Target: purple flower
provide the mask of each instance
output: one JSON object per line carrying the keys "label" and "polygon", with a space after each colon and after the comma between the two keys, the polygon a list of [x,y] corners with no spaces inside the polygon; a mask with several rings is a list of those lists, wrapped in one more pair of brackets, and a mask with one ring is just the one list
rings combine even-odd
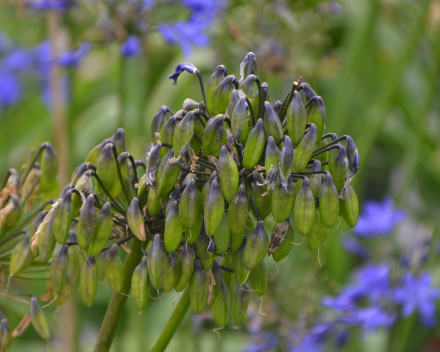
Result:
{"label": "purple flower", "polygon": [[140,53],[141,49],[141,45],[138,37],[134,35],[131,35],[121,46],[121,51],[123,55],[123,56],[128,57],[134,56]]}
{"label": "purple flower", "polygon": [[13,72],[0,70],[0,111],[3,110],[3,107],[6,107],[15,103],[20,99],[22,92],[22,88],[21,84],[19,80]]}
{"label": "purple flower", "polygon": [[72,4],[72,2],[68,0],[29,0],[27,3],[28,6],[34,9],[39,10],[60,10],[58,11],[66,10],[70,8]]}
{"label": "purple flower", "polygon": [[183,71],[186,71],[193,74],[197,72],[198,70],[193,64],[189,63],[180,63],[182,64],[178,64],[176,68],[174,73],[171,75],[169,75],[169,79],[171,79],[173,80],[173,84],[175,85],[177,84],[177,80],[180,75]]}
{"label": "purple flower", "polygon": [[432,275],[429,273],[425,273],[417,277],[408,272],[403,279],[401,286],[396,289],[394,293],[394,299],[397,303],[401,303],[403,305],[402,313],[404,317],[409,317],[417,309],[421,322],[425,325],[431,327],[435,326],[437,321],[435,313],[436,313],[436,306],[435,302],[440,296],[440,289],[432,287]]}
{"label": "purple flower", "polygon": [[32,63],[32,59],[31,55],[27,49],[20,48],[12,51],[1,60],[0,66],[3,70],[12,71],[16,71],[25,70],[29,69]]}
{"label": "purple flower", "polygon": [[346,250],[363,259],[367,259],[371,256],[371,252],[370,249],[357,240],[354,236],[349,235],[345,235],[347,236],[342,237],[342,244],[343,246]]}
{"label": "purple flower", "polygon": [[90,46],[89,43],[85,42],[83,43],[82,43],[78,49],[71,49],[66,52],[59,57],[58,61],[60,65],[66,67],[70,66],[74,68],[76,68],[80,63],[85,56],[90,50]]}
{"label": "purple flower", "polygon": [[390,328],[394,323],[397,315],[393,314],[387,313],[381,310],[381,308],[377,306],[371,306],[373,307],[361,308],[357,308],[348,312],[339,319],[339,322],[352,326],[358,326],[362,327],[364,331],[372,331],[379,327],[383,327]]}
{"label": "purple flower", "polygon": [[394,210],[393,201],[391,198],[385,198],[382,202],[368,201],[364,203],[364,209],[360,216],[357,224],[355,228],[355,233],[360,236],[365,237],[373,237],[383,235],[389,235],[397,223],[405,219],[405,212],[400,209]]}

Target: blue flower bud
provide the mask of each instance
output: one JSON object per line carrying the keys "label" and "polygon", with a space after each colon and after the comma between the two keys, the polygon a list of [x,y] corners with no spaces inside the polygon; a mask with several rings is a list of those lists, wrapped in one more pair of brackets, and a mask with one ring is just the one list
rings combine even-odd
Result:
{"label": "blue flower bud", "polygon": [[253,52],[249,52],[245,57],[243,61],[240,65],[240,74],[241,76],[240,81],[241,81],[251,74],[255,74],[257,70],[257,64],[255,55]]}
{"label": "blue flower bud", "polygon": [[193,74],[197,72],[198,70],[193,64],[189,63],[180,63],[182,64],[178,64],[173,74],[168,76],[169,78],[173,80],[173,84],[176,85],[177,85],[177,80],[180,75],[183,71],[186,71]]}

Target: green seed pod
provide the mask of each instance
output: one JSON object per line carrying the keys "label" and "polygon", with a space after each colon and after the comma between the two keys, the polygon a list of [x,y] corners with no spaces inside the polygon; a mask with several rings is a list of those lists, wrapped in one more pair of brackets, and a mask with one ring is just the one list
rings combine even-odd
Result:
{"label": "green seed pod", "polygon": [[204,206],[206,198],[211,188],[212,184],[212,183],[217,176],[218,176],[216,171],[213,171],[210,176],[208,180],[204,185],[202,189],[201,196],[201,202],[203,208]]}
{"label": "green seed pod", "polygon": [[281,149],[279,161],[280,169],[282,175],[285,181],[286,180],[287,180],[290,175],[291,172],[294,164],[294,150],[292,144],[292,142],[289,136],[285,136],[283,149]]}
{"label": "green seed pod", "polygon": [[124,129],[120,128],[116,130],[114,134],[110,139],[114,144],[118,155],[126,151],[125,146],[125,134]]}
{"label": "green seed pod", "polygon": [[[329,161],[329,152],[323,152],[325,153],[321,153],[316,156],[317,160],[318,160],[322,163]],[[323,147],[326,145],[326,141],[325,140],[321,140],[318,145],[319,148]],[[322,166],[323,171],[327,166],[325,165],[326,166]]]}
{"label": "green seed pod", "polygon": [[200,212],[202,204],[201,201],[201,197],[197,188],[194,178],[188,182],[182,194],[178,209],[178,213],[180,217],[180,221],[185,228],[193,228],[200,217]]}
{"label": "green seed pod", "polygon": [[167,255],[163,244],[161,241],[160,235],[156,234],[153,242],[148,252],[148,261],[147,265],[148,271],[148,275],[153,286],[157,290],[161,289],[166,279],[168,266],[167,259]]}
{"label": "green seed pod", "polygon": [[353,174],[356,174],[359,168],[360,157],[356,146],[352,138],[348,136],[347,138],[347,142],[346,155],[348,160],[349,166],[349,167]]}
{"label": "green seed pod", "polygon": [[[267,142],[266,152],[265,159],[265,163],[266,173],[268,173],[272,166],[277,166],[279,161],[280,155],[280,151],[276,145],[276,143],[273,137],[274,136],[269,136]],[[293,157],[292,160],[293,162]]]}
{"label": "green seed pod", "polygon": [[64,195],[64,196],[55,209],[53,219],[53,231],[55,239],[58,243],[63,244],[66,242],[71,223],[72,217],[72,193],[68,190]]}
{"label": "green seed pod", "polygon": [[268,275],[266,263],[264,259],[250,272],[249,277],[249,279],[251,286],[254,291],[258,296],[262,296],[265,294],[267,287]]}
{"label": "green seed pod", "polygon": [[[96,166],[97,165],[102,154],[103,149],[106,144],[110,142],[110,139],[105,139],[99,144],[90,151],[85,160],[85,163],[89,163]],[[72,181],[73,185],[75,182]],[[84,172],[86,171],[85,169]]]}
{"label": "green seed pod", "polygon": [[227,111],[225,115],[232,119],[233,112],[236,106],[240,99],[240,94],[237,89],[233,89],[230,102],[229,102]]}
{"label": "green seed pod", "polygon": [[95,263],[97,268],[98,276],[98,283],[103,283],[105,279],[105,264],[106,252],[101,252],[103,253],[99,253],[95,258]]}
{"label": "green seed pod", "polygon": [[315,202],[311,188],[308,178],[304,178],[302,185],[296,197],[294,205],[294,220],[297,231],[303,236],[306,236],[310,231],[313,225],[315,214]]}
{"label": "green seed pod", "polygon": [[226,326],[229,320],[229,294],[228,289],[226,285],[223,281],[217,281],[216,279],[216,283],[215,287],[220,287],[216,291],[215,295],[216,297],[211,309],[212,309],[213,316],[216,323],[221,327]]}
{"label": "green seed pod", "polygon": [[142,212],[141,212],[139,204],[139,199],[134,197],[127,211],[127,219],[128,225],[130,229],[137,238],[141,241],[146,241],[146,234],[144,221]]}
{"label": "green seed pod", "polygon": [[56,297],[55,300],[55,304],[56,302],[57,306],[62,306],[67,301],[70,296],[72,283],[71,284],[71,280],[69,274],[66,274],[66,277],[60,292]]}
{"label": "green seed pod", "polygon": [[249,74],[243,81],[240,86],[240,89],[246,96],[251,97],[253,96],[253,88],[256,77],[254,74]]}
{"label": "green seed pod", "polygon": [[29,233],[27,233],[25,237],[21,242],[17,244],[13,251],[11,255],[9,270],[12,275],[16,276],[23,272],[26,268],[30,266],[34,258],[34,255],[30,247],[29,240]]}
{"label": "green seed pod", "polygon": [[207,304],[208,293],[209,287],[208,275],[203,269],[201,264],[199,260],[195,261],[195,267],[192,274],[189,285],[189,293],[191,305],[195,312],[198,314],[202,313],[205,308]]}
{"label": "green seed pod", "polygon": [[9,195],[10,198],[6,205],[0,210],[0,233],[3,234],[17,226],[21,218],[22,214],[22,210],[19,199],[14,193]]}
{"label": "green seed pod", "polygon": [[206,231],[208,236],[212,236],[220,225],[222,220],[225,206],[224,199],[219,186],[217,179],[214,179],[210,190],[206,197],[204,207],[204,222]]}
{"label": "green seed pod", "polygon": [[208,82],[207,90],[208,108],[211,114],[214,114],[212,108],[211,109],[212,103],[212,96],[215,89],[226,77],[227,75],[227,71],[225,66],[221,65],[217,66],[210,78]]}
{"label": "green seed pod", "polygon": [[302,172],[306,168],[308,161],[309,161],[315,147],[317,139],[317,129],[316,125],[312,124],[308,132],[307,131],[303,137],[295,150],[294,166],[295,172]]}
{"label": "green seed pod", "polygon": [[264,149],[266,138],[266,134],[264,130],[264,127],[262,119],[259,119],[249,135],[243,157],[243,167],[247,169],[251,169],[255,167],[258,163]]}
{"label": "green seed pod", "polygon": [[[98,272],[95,260],[95,258],[89,256],[87,260],[84,263],[81,269],[80,274],[80,278],[79,283],[81,295],[84,303],[87,307],[92,307],[93,303],[96,296],[98,284]],[[114,292],[119,292],[118,290]]]}
{"label": "green seed pod", "polygon": [[330,173],[326,174],[323,182],[321,186],[321,190],[319,200],[319,206],[320,216],[322,221],[326,227],[331,228],[335,225],[339,215],[339,202],[338,193],[334,184],[333,179]]}
{"label": "green seed pod", "polygon": [[177,258],[175,253],[170,253],[167,259],[168,265],[168,269],[166,279],[163,285],[163,289],[167,292],[170,292],[174,287],[177,281]]}
{"label": "green seed pod", "polygon": [[201,216],[199,216],[194,227],[189,229],[185,227],[185,233],[187,238],[186,240],[189,245],[196,243],[204,225],[204,222]]}
{"label": "green seed pod", "polygon": [[243,256],[243,263],[246,269],[252,270],[263,260],[267,253],[269,245],[269,239],[267,234],[264,228],[262,221],[259,221],[254,230],[250,234],[248,238],[245,250]]}
{"label": "green seed pod", "polygon": [[[263,185],[264,180],[260,173],[254,170],[253,175],[253,191],[256,205],[258,212],[263,220],[272,212],[272,192],[268,193],[268,189],[267,184]],[[253,212],[253,206],[252,209]]]}
{"label": "green seed pod", "polygon": [[46,148],[44,149],[41,161],[41,170],[40,189],[42,193],[50,192],[54,187],[54,185],[58,186],[57,178],[58,166],[58,162],[56,154],[52,146],[49,142],[46,142]]}
{"label": "green seed pod", "polygon": [[286,116],[287,122],[288,133],[292,141],[294,148],[299,144],[303,137],[305,128],[308,121],[308,115],[303,102],[300,95],[298,91],[294,91],[292,99],[288,107]]}
{"label": "green seed pod", "polygon": [[53,218],[48,221],[44,221],[40,224],[39,229],[40,230],[37,243],[39,255],[39,259],[44,263],[48,263],[51,257],[55,247],[56,243],[53,234]]}
{"label": "green seed pod", "polygon": [[347,185],[343,192],[343,200],[341,199],[339,200],[340,204],[341,213],[348,226],[353,229],[356,225],[358,220],[359,213],[359,209],[358,200],[355,192],[353,188],[349,185]]}
{"label": "green seed pod", "polygon": [[342,191],[344,186],[347,173],[348,165],[348,161],[346,155],[346,151],[343,146],[339,146],[339,150],[337,155],[333,162],[329,163],[329,170],[333,177],[334,183],[338,191]]}
{"label": "green seed pod", "polygon": [[[93,185],[91,177],[91,173],[87,171],[80,177],[75,186],[75,189],[82,192],[86,195],[92,194],[93,192]],[[72,196],[73,209],[76,209],[80,208],[81,200],[79,196],[75,193]]]}
{"label": "green seed pod", "polygon": [[277,223],[281,223],[287,220],[292,212],[295,200],[295,195],[296,191],[295,186],[289,174],[287,180],[287,184],[285,187],[280,183],[275,187],[272,193],[272,214],[274,219]]}
{"label": "green seed pod", "polygon": [[100,211],[97,218],[96,230],[94,235],[91,240],[88,249],[88,255],[94,257],[98,255],[104,248],[111,235],[113,224],[113,219],[110,210],[110,202],[106,202],[103,206]]}
{"label": "green seed pod", "polygon": [[234,273],[234,276],[237,281],[241,284],[241,283],[245,282],[249,272],[244,265],[244,255],[247,242],[247,238],[248,237],[244,236],[242,243],[239,249],[235,252],[233,252],[232,263],[231,262]]}
{"label": "green seed pod", "polygon": [[282,138],[283,134],[283,131],[280,120],[278,116],[273,109],[272,105],[267,101],[264,104],[265,114],[263,122],[266,135],[267,136],[273,136],[276,141],[278,141]]}
{"label": "green seed pod", "polygon": [[168,198],[168,194],[165,195],[160,197],[155,194],[155,192],[151,191],[149,193],[148,191],[147,208],[149,216],[153,216],[157,214],[161,209],[163,205],[164,205]]}
{"label": "green seed pod", "polygon": [[224,123],[224,115],[220,114],[212,118],[207,122],[203,137],[203,149],[206,155],[212,155],[219,158],[221,146],[226,144],[228,139],[226,129]]}
{"label": "green seed pod", "polygon": [[214,261],[212,267],[211,272],[213,276],[215,283],[213,290],[214,296],[217,296],[218,292],[219,293],[221,286],[222,282],[224,285],[223,275],[222,271],[217,261]]}
{"label": "green seed pod", "polygon": [[0,329],[0,352],[8,352],[12,343],[12,334],[10,329],[6,318],[2,314],[1,318]]}
{"label": "green seed pod", "polygon": [[298,90],[304,89],[304,99],[306,103],[312,98],[317,95],[310,85],[309,84],[304,82],[303,84],[302,82],[298,88]]}
{"label": "green seed pod", "polygon": [[183,226],[179,214],[179,205],[176,200],[172,204],[167,216],[165,226],[164,240],[165,244],[165,248],[168,253],[171,253],[177,250],[178,247],[182,238],[183,232]]}
{"label": "green seed pod", "polygon": [[322,221],[321,216],[321,214],[319,210],[319,206],[316,206],[315,213],[315,215],[313,225],[310,231],[307,236],[308,236],[308,247],[310,250],[314,250],[318,248],[326,239],[329,231],[329,228],[326,227]]}
{"label": "green seed pod", "polygon": [[237,83],[237,78],[233,75],[229,75],[224,78],[217,86],[212,93],[210,110],[213,115],[223,114],[226,112],[229,103],[231,99],[232,91]]}
{"label": "green seed pod", "polygon": [[[31,197],[32,193],[37,192],[37,186],[41,177],[41,171],[40,167],[35,164],[31,170],[23,185],[22,190],[20,183],[11,182],[11,178],[15,180],[15,176],[10,175],[5,190],[11,190],[10,194],[16,194],[19,198],[24,199],[28,199]],[[0,207],[2,203],[2,196],[0,192]],[[21,192],[21,197],[19,196]]]}
{"label": "green seed pod", "polygon": [[[173,140],[175,129],[179,121],[177,120],[176,116],[172,116],[162,127],[160,130],[160,141],[168,144],[172,146],[173,146]],[[168,147],[162,146],[160,152],[160,157],[164,157],[169,151],[170,150]]]}
{"label": "green seed pod", "polygon": [[[68,249],[69,255],[69,261],[74,271],[74,272],[78,273],[81,269],[85,260],[85,257],[82,250],[78,247],[80,246],[71,245]],[[73,229],[69,230],[69,236],[68,238],[69,242],[76,242],[78,241],[76,232]]]}
{"label": "green seed pod", "polygon": [[[308,120],[310,124],[311,123],[315,124],[317,127],[317,141],[318,143],[321,139],[323,135],[325,127],[325,107],[323,99],[319,96],[315,96],[317,97],[313,97],[314,103],[314,104],[309,114]],[[307,104],[307,105],[311,104],[310,100]]]}
{"label": "green seed pod", "polygon": [[[316,199],[320,193],[322,180],[322,175],[320,174],[314,174],[309,176],[309,180],[314,198]],[[319,160],[315,160],[313,165],[310,170],[310,171],[314,172],[317,171],[321,171],[321,163]]]}
{"label": "green seed pod", "polygon": [[248,214],[248,204],[246,192],[244,184],[241,184],[236,195],[234,197],[230,203],[227,213],[228,214],[229,226],[231,234],[231,241],[232,251],[237,251],[240,247],[243,240]]}
{"label": "green seed pod", "polygon": [[238,169],[237,165],[224,145],[221,149],[220,156],[218,164],[218,168],[220,185],[221,190],[224,197],[227,202],[230,202],[238,191],[239,183],[239,176]]}
{"label": "green seed pod", "polygon": [[124,267],[123,263],[118,254],[118,244],[113,244],[108,251],[105,263],[105,269],[107,281],[109,285],[113,292],[117,293],[121,291],[123,285],[124,273]]}
{"label": "green seed pod", "polygon": [[232,285],[231,292],[231,301],[232,315],[235,326],[236,325],[240,324],[244,319],[246,315],[249,303],[249,286],[246,282],[244,285],[240,286],[238,282],[235,281]]}
{"label": "green seed pod", "polygon": [[227,252],[229,246],[230,240],[230,231],[229,222],[227,214],[227,212],[224,212],[220,225],[214,233],[213,236],[218,252],[223,253]]}
{"label": "green seed pod", "polygon": [[[289,253],[292,247],[294,239],[294,232],[289,222],[287,231],[285,235],[284,239],[280,245],[275,249],[275,253],[273,254],[273,258],[275,262],[278,262],[284,259]],[[276,226],[279,225],[278,223]],[[274,230],[275,232],[275,227]]]}
{"label": "green seed pod", "polygon": [[147,204],[148,196],[147,176],[147,174],[144,174],[140,179],[138,183],[137,193],[137,197],[139,198],[141,205],[143,205],[143,206]]}
{"label": "green seed pod", "polygon": [[186,244],[183,248],[177,259],[177,274],[178,278],[174,288],[177,293],[183,291],[189,282],[194,268],[194,259],[191,247]]}
{"label": "green seed pod", "polygon": [[196,118],[193,112],[189,112],[177,125],[173,137],[173,148],[175,152],[176,157],[178,157],[185,151],[188,144],[193,136],[195,130],[195,126]]}
{"label": "green seed pod", "polygon": [[153,118],[150,127],[150,139],[153,143],[156,141],[156,137],[155,133],[160,131],[162,127],[168,120],[168,114],[173,115],[173,114],[172,110],[168,107],[164,105],[162,105],[158,112],[156,114]]}
{"label": "green seed pod", "polygon": [[231,131],[233,135],[235,140],[239,140],[242,142],[246,142],[248,138],[249,134],[249,129],[247,117],[246,102],[246,97],[241,97],[231,113],[230,111],[231,121]]}
{"label": "green seed pod", "polygon": [[59,251],[54,256],[50,266],[50,279],[54,295],[59,295],[62,289],[67,273],[69,263],[68,246],[64,244]]}
{"label": "green seed pod", "polygon": [[[234,273],[229,273],[231,272],[224,271],[223,273],[222,271],[223,277],[223,279],[229,290],[231,289],[233,281],[237,280],[236,279]],[[226,254],[228,255],[223,256],[222,261],[221,263],[223,267],[233,269],[233,259],[234,253],[230,252]],[[244,251],[244,246],[243,249]]]}
{"label": "green seed pod", "polygon": [[211,242],[211,238],[207,236],[205,231],[203,227],[202,230],[197,240],[196,251],[201,263],[204,270],[210,270],[213,264],[214,259],[214,255],[212,253],[208,252],[208,248]]}
{"label": "green seed pod", "polygon": [[[117,174],[116,161],[114,157],[112,152],[113,144],[109,143],[104,146],[100,159],[97,166],[97,173],[105,189],[110,190],[112,189],[115,182],[115,180],[118,176]],[[104,193],[99,184],[96,184],[96,187],[99,193]]]}
{"label": "green seed pod", "polygon": [[147,304],[150,297],[150,293],[151,287],[150,281],[148,277],[147,264],[147,257],[148,256],[144,255],[139,265],[135,269],[132,276],[131,289],[133,299],[136,306],[140,311],[144,310]]}
{"label": "green seed pod", "polygon": [[253,52],[249,52],[245,57],[244,59],[240,65],[240,70],[241,80],[247,78],[249,74],[250,76],[252,73],[252,75],[257,73],[257,64],[255,55]]}
{"label": "green seed pod", "polygon": [[77,232],[78,240],[78,244],[80,248],[85,249],[88,247],[95,233],[97,221],[97,217],[96,212],[93,200],[95,195],[89,195],[83,205],[78,221]]}
{"label": "green seed pod", "polygon": [[179,176],[181,170],[181,166],[179,163],[175,164],[171,164],[169,160],[175,156],[172,148],[160,161],[158,165],[155,178],[154,192],[158,197],[162,196],[167,195],[171,192]]}
{"label": "green seed pod", "polygon": [[200,103],[192,99],[188,98],[184,100],[182,107],[182,109],[186,111],[190,111],[195,109],[199,107]]}
{"label": "green seed pod", "polygon": [[42,310],[38,304],[37,300],[35,296],[32,296],[30,304],[30,310],[31,320],[35,330],[38,334],[43,340],[48,341],[50,338],[50,333],[48,325],[46,319]]}

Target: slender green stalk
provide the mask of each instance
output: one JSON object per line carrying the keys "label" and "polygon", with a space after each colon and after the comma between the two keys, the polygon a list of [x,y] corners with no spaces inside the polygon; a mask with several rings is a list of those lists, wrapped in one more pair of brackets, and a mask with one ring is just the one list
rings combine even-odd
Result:
{"label": "slender green stalk", "polygon": [[151,352],[161,352],[165,350],[174,334],[184,317],[190,305],[189,288],[187,288],[180,299],[169,319],[166,325],[162,331],[156,343],[151,350]]}
{"label": "slender green stalk", "polygon": [[134,269],[138,265],[142,258],[141,243],[137,238],[133,238],[131,245],[131,253],[127,255],[124,265],[124,284],[120,293],[113,293],[112,297],[108,306],[94,349],[95,352],[100,352],[109,351],[116,331],[117,326],[122,314],[127,298],[127,294],[129,293],[131,286],[131,280]]}

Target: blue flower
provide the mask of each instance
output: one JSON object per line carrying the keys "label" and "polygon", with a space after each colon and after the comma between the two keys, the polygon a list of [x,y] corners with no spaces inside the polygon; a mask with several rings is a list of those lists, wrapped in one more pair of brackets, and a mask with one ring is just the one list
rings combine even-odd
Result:
{"label": "blue flower", "polygon": [[367,259],[371,256],[371,252],[370,249],[357,240],[354,236],[349,235],[345,235],[347,236],[342,237],[342,244],[345,249],[350,252],[363,259]]}
{"label": "blue flower", "polygon": [[272,348],[278,343],[279,339],[279,337],[273,334],[269,333],[265,333],[259,336],[258,336],[256,340],[251,342],[245,347],[244,352],[264,352],[268,351]]}
{"label": "blue flower", "polygon": [[70,66],[76,68],[87,54],[90,50],[90,46],[89,43],[85,42],[83,43],[82,43],[78,49],[71,49],[64,53],[59,57],[58,61],[60,65],[66,67]]}
{"label": "blue flower", "polygon": [[440,296],[440,289],[432,287],[432,277],[430,273],[425,273],[417,277],[408,272],[403,279],[401,286],[396,289],[394,293],[394,299],[397,303],[401,303],[403,306],[402,313],[404,317],[409,317],[417,309],[421,322],[425,325],[431,327],[435,326],[437,321],[435,313],[436,313],[436,306],[435,302]]}
{"label": "blue flower", "polygon": [[189,63],[180,63],[182,64],[178,64],[173,74],[168,76],[169,78],[173,80],[173,84],[175,85],[177,84],[177,80],[180,75],[183,71],[186,71],[193,74],[197,72],[198,70],[193,64]]}
{"label": "blue flower", "polygon": [[289,351],[294,352],[322,352],[324,347],[322,343],[313,336],[311,334],[307,334],[302,338],[301,342],[294,347]]}
{"label": "blue flower", "polygon": [[357,224],[355,228],[355,233],[360,236],[365,237],[373,237],[383,235],[389,235],[397,223],[405,219],[405,213],[402,209],[394,210],[393,201],[391,198],[385,198],[382,202],[368,201],[364,204],[364,209],[360,216]]}
{"label": "blue flower", "polygon": [[15,103],[20,99],[22,92],[22,87],[20,82],[16,75],[12,72],[8,71],[0,70],[0,112],[5,107],[9,106]]}
{"label": "blue flower", "polygon": [[30,68],[32,63],[32,58],[30,54],[25,48],[19,48],[12,51],[1,60],[0,66],[3,70],[12,71],[17,71],[26,70]]}
{"label": "blue flower", "polygon": [[340,318],[339,317],[339,322],[352,326],[357,326],[362,327],[365,332],[370,331],[374,331],[378,327],[382,327],[391,328],[394,323],[396,319],[396,315],[394,314],[384,312],[379,306],[370,306],[372,307],[361,308],[357,308],[352,310],[348,312]]}
{"label": "blue flower", "polygon": [[123,56],[128,57],[134,56],[140,53],[141,49],[141,45],[138,37],[134,35],[131,35],[121,46],[121,51],[123,55]]}
{"label": "blue flower", "polygon": [[31,0],[27,2],[27,5],[32,8],[38,10],[59,10],[59,11],[68,9],[72,6],[72,2],[68,0]]}

